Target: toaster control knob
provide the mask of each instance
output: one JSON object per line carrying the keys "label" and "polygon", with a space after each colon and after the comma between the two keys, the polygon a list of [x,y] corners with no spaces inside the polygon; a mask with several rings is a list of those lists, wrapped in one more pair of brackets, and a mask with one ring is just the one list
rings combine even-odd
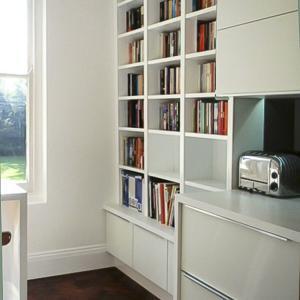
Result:
{"label": "toaster control knob", "polygon": [[278,178],[278,174],[276,172],[272,172],[271,176],[272,176],[273,179],[277,179]]}
{"label": "toaster control knob", "polygon": [[274,183],[271,183],[270,188],[271,191],[276,192],[278,189],[278,184],[276,182],[272,182]]}

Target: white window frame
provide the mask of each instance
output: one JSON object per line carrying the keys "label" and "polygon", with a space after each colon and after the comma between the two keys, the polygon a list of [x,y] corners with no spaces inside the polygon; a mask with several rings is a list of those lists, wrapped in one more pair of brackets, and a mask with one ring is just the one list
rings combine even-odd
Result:
{"label": "white window frame", "polygon": [[27,0],[28,6],[28,62],[29,70],[23,74],[6,74],[0,73],[0,77],[5,78],[22,78],[27,80],[28,84],[27,102],[26,109],[27,114],[26,121],[26,182],[17,183],[24,188],[28,193],[28,204],[39,204],[47,202],[47,161],[46,157],[47,143],[47,124],[46,101],[47,97],[46,82],[46,0]]}

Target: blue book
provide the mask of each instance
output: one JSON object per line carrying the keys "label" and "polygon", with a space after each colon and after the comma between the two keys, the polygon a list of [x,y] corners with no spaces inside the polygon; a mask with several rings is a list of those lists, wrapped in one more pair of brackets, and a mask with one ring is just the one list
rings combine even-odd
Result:
{"label": "blue book", "polygon": [[141,176],[136,176],[135,179],[135,193],[136,203],[136,207],[139,212],[142,212],[142,206],[143,194],[142,189],[143,191],[143,185],[142,181],[143,181]]}
{"label": "blue book", "polygon": [[129,204],[129,196],[128,198],[129,194],[128,187],[129,182],[128,178],[129,179],[127,174],[122,174],[123,191],[123,205],[127,206],[128,208]]}
{"label": "blue book", "polygon": [[172,0],[172,16],[173,18],[176,17],[176,0]]}

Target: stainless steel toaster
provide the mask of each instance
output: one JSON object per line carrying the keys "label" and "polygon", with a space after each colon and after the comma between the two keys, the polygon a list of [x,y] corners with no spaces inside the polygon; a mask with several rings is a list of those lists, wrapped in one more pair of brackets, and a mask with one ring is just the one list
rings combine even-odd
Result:
{"label": "stainless steel toaster", "polygon": [[243,154],[239,160],[239,188],[254,192],[262,193],[268,195],[276,197],[291,197],[300,195],[300,157],[294,154],[272,154],[259,151],[251,151]]}

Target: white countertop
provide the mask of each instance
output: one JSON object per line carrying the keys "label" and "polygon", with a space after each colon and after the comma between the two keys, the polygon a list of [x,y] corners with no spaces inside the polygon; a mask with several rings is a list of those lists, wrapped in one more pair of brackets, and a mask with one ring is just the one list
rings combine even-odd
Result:
{"label": "white countertop", "polygon": [[26,202],[27,196],[27,192],[15,183],[8,181],[3,180],[2,182],[1,180],[1,201],[20,200],[25,200]]}
{"label": "white countertop", "polygon": [[278,199],[236,190],[235,191],[217,192],[213,192],[203,191],[195,193],[176,195],[176,201],[213,214],[269,232],[300,243],[300,198]]}

